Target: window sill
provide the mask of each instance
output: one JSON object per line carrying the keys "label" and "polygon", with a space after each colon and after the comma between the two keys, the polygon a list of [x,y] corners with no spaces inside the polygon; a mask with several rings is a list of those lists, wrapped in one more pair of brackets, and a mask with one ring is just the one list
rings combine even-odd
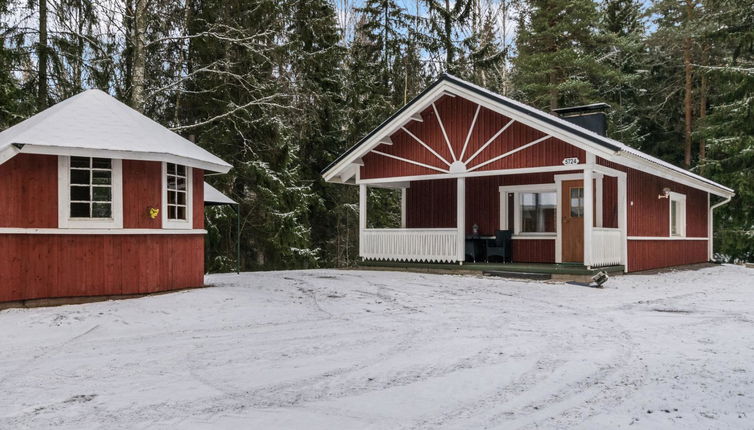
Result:
{"label": "window sill", "polygon": [[522,240],[538,240],[536,239],[545,240],[554,240],[557,238],[557,234],[553,233],[543,233],[539,234],[533,233],[527,233],[523,234],[513,235],[511,239],[517,240],[515,239]]}

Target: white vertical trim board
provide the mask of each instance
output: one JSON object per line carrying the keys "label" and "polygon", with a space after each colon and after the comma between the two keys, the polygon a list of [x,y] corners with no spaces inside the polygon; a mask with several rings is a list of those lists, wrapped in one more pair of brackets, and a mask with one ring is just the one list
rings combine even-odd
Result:
{"label": "white vertical trim board", "polygon": [[406,228],[407,223],[406,219],[407,211],[407,188],[403,187],[405,188],[401,188],[401,228]]}
{"label": "white vertical trim board", "polygon": [[584,191],[584,215],[583,219],[584,225],[584,246],[583,250],[584,264],[588,268],[592,266],[592,248],[594,217],[594,195],[593,172],[592,168],[594,164],[594,155],[587,152],[587,166],[584,171],[583,187]]}
{"label": "white vertical trim board", "polygon": [[359,187],[359,255],[364,258],[364,242],[365,238],[364,236],[367,225],[367,202],[368,192],[366,184],[360,184]]}
{"label": "white vertical trim board", "polygon": [[462,264],[465,259],[465,205],[466,201],[465,196],[465,178],[457,178],[457,199],[456,204],[457,208],[457,245],[458,261]]}

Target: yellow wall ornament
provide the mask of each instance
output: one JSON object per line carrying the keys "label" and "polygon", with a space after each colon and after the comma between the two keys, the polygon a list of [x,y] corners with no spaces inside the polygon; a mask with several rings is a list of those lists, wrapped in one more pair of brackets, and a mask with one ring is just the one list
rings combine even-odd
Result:
{"label": "yellow wall ornament", "polygon": [[153,208],[149,208],[149,215],[151,219],[156,219],[159,213],[159,209]]}

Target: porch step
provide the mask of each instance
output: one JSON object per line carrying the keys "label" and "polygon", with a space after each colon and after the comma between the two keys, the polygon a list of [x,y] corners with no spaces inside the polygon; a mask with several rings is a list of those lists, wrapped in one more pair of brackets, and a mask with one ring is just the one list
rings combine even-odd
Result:
{"label": "porch step", "polygon": [[482,274],[485,276],[494,276],[498,277],[519,279],[542,280],[550,280],[552,276],[548,273],[535,273],[515,271],[510,271],[491,270],[487,271],[483,271]]}

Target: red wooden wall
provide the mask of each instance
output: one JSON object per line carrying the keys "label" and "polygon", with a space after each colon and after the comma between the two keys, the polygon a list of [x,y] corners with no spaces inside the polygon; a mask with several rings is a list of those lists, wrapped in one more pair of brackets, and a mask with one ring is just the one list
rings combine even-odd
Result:
{"label": "red wooden wall", "polygon": [[628,240],[629,268],[631,272],[704,262],[708,261],[707,246],[707,240]]}
{"label": "red wooden wall", "polygon": [[192,185],[193,187],[193,228],[198,229],[204,229],[204,193],[203,182],[204,174],[202,169],[192,169],[193,175]]}
{"label": "red wooden wall", "polygon": [[[628,237],[669,237],[670,199],[657,199],[664,188],[686,195],[686,238],[708,238],[708,194],[703,191],[669,180],[598,158],[597,163],[627,173]],[[708,261],[707,240],[667,240],[628,240],[628,270],[632,272],[688,264],[700,263]]]}
{"label": "red wooden wall", "polygon": [[[132,294],[146,293],[180,288],[201,286],[203,282],[204,260],[204,238],[202,234],[174,235],[152,234],[146,235],[0,234],[0,302],[40,298]],[[58,228],[58,223],[58,166],[57,156],[20,154],[0,165],[0,228]],[[161,229],[161,215],[152,220],[147,213],[150,207],[161,208],[162,190],[161,163],[152,161],[123,160],[123,219],[125,229]],[[204,223],[203,170],[193,169],[193,223],[195,229],[203,229]]]}
{"label": "red wooden wall", "polygon": [[152,161],[122,160],[123,174],[123,193],[124,205],[123,222],[124,228],[142,228],[157,229],[162,228],[162,216],[157,216],[154,220],[149,215],[149,208],[161,209],[162,191],[162,170],[160,162]]}
{"label": "red wooden wall", "polygon": [[514,262],[541,263],[555,263],[555,240],[522,239],[512,241],[512,251]]}
{"label": "red wooden wall", "polygon": [[0,302],[40,298],[133,294],[147,293],[203,285],[204,249],[204,235],[46,235],[24,234],[0,234],[0,261],[4,262],[0,270]]}
{"label": "red wooden wall", "polygon": [[57,171],[58,161],[57,156],[29,154],[19,154],[0,165],[0,227],[31,228],[56,228],[58,224]]}
{"label": "red wooden wall", "polygon": [[[435,103],[455,155],[472,168],[492,158],[529,143],[546,134],[516,121],[471,161],[470,157],[511,120],[489,109],[482,107],[473,128],[466,151],[461,157],[477,105],[460,97],[444,96]],[[479,168],[478,171],[561,165],[563,158],[578,157],[583,162],[585,158],[585,151],[555,138],[551,138]],[[361,169],[361,179],[425,175],[442,173],[436,170],[370,152],[363,157],[364,165]],[[393,145],[379,145],[375,150],[442,169],[448,169],[446,165],[405,131],[400,129],[391,135]],[[434,110],[431,105],[421,113],[423,122],[413,121],[405,125],[406,130],[419,138],[447,161],[453,161]]]}

